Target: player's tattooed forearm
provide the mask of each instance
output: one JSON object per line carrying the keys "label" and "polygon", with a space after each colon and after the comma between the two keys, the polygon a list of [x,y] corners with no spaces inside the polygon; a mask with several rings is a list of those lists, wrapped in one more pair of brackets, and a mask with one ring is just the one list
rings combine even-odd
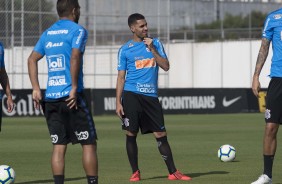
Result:
{"label": "player's tattooed forearm", "polygon": [[265,38],[264,39],[263,37],[262,42],[258,55],[255,69],[255,74],[258,75],[259,75],[264,64],[268,55],[270,43],[270,41]]}

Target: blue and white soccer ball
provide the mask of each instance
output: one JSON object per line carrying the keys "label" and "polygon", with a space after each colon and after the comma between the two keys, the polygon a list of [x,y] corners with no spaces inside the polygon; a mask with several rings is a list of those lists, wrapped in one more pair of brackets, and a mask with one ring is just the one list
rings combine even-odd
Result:
{"label": "blue and white soccer ball", "polygon": [[4,165],[0,165],[0,183],[3,184],[13,184],[15,180],[15,171],[10,166]]}
{"label": "blue and white soccer ball", "polygon": [[224,144],[226,145],[223,145],[219,148],[218,153],[218,157],[221,161],[226,162],[230,162],[234,160],[236,156],[236,151],[234,147],[228,144]]}

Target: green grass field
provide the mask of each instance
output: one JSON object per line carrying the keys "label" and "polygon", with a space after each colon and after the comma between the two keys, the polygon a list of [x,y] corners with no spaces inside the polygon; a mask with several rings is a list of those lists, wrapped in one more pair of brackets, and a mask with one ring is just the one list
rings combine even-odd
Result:
{"label": "green grass field", "polygon": [[[258,178],[262,171],[262,141],[264,126],[263,114],[252,114],[187,115],[165,115],[168,138],[173,152],[174,158],[177,168],[186,174],[192,177],[193,181],[167,181],[167,169],[158,151],[155,140],[151,134],[147,135],[139,135],[138,139],[139,151],[139,160],[142,177],[140,184],[176,184],[180,183],[203,184],[247,184]],[[52,183],[52,177],[50,165],[50,157],[52,148],[44,118],[3,118],[2,132],[0,134],[0,165],[9,165],[13,167],[16,173],[16,184],[47,184]],[[125,150],[125,138],[124,134],[121,130],[119,119],[115,116],[99,116],[94,117],[99,139],[98,142],[99,166],[99,184],[127,184],[131,173]],[[86,184],[81,162],[81,149],[80,145],[69,145],[67,153],[66,168],[66,183],[73,184]],[[219,161],[217,157],[217,151],[220,146],[227,143],[233,145],[237,150],[235,162],[224,163]],[[275,161],[273,176],[274,184],[282,184],[282,177],[281,173],[282,169],[282,145],[279,140]]]}

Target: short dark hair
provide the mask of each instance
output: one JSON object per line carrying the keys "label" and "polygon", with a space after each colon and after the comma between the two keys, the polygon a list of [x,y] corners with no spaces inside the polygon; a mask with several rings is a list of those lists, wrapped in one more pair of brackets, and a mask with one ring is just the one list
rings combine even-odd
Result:
{"label": "short dark hair", "polygon": [[138,20],[142,20],[146,18],[141,14],[137,13],[133,13],[135,14],[131,14],[128,18],[128,25],[129,27],[133,24]]}
{"label": "short dark hair", "polygon": [[75,8],[79,8],[80,7],[78,1],[79,0],[58,0],[57,3],[57,12],[59,16],[59,17],[63,17],[67,16],[71,14],[73,9]]}

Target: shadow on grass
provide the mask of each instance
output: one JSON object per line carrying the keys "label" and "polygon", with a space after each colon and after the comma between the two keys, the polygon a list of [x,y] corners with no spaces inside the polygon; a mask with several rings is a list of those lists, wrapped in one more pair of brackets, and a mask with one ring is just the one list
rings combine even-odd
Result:
{"label": "shadow on grass", "polygon": [[[205,175],[221,174],[229,174],[229,172],[223,171],[210,171],[212,172],[200,173],[188,173],[184,174],[187,175],[191,177],[192,179],[198,177]],[[167,178],[167,176],[158,176],[154,177],[143,179],[141,180],[149,180],[156,179]]]}
{"label": "shadow on grass", "polygon": [[[52,179],[48,179],[46,180],[37,180],[33,181],[19,182],[21,183],[17,182],[15,183],[19,184],[41,184],[48,183],[52,183],[55,181]],[[79,177],[75,178],[67,178],[66,177],[65,182],[68,181],[76,181],[86,179],[86,177]]]}

